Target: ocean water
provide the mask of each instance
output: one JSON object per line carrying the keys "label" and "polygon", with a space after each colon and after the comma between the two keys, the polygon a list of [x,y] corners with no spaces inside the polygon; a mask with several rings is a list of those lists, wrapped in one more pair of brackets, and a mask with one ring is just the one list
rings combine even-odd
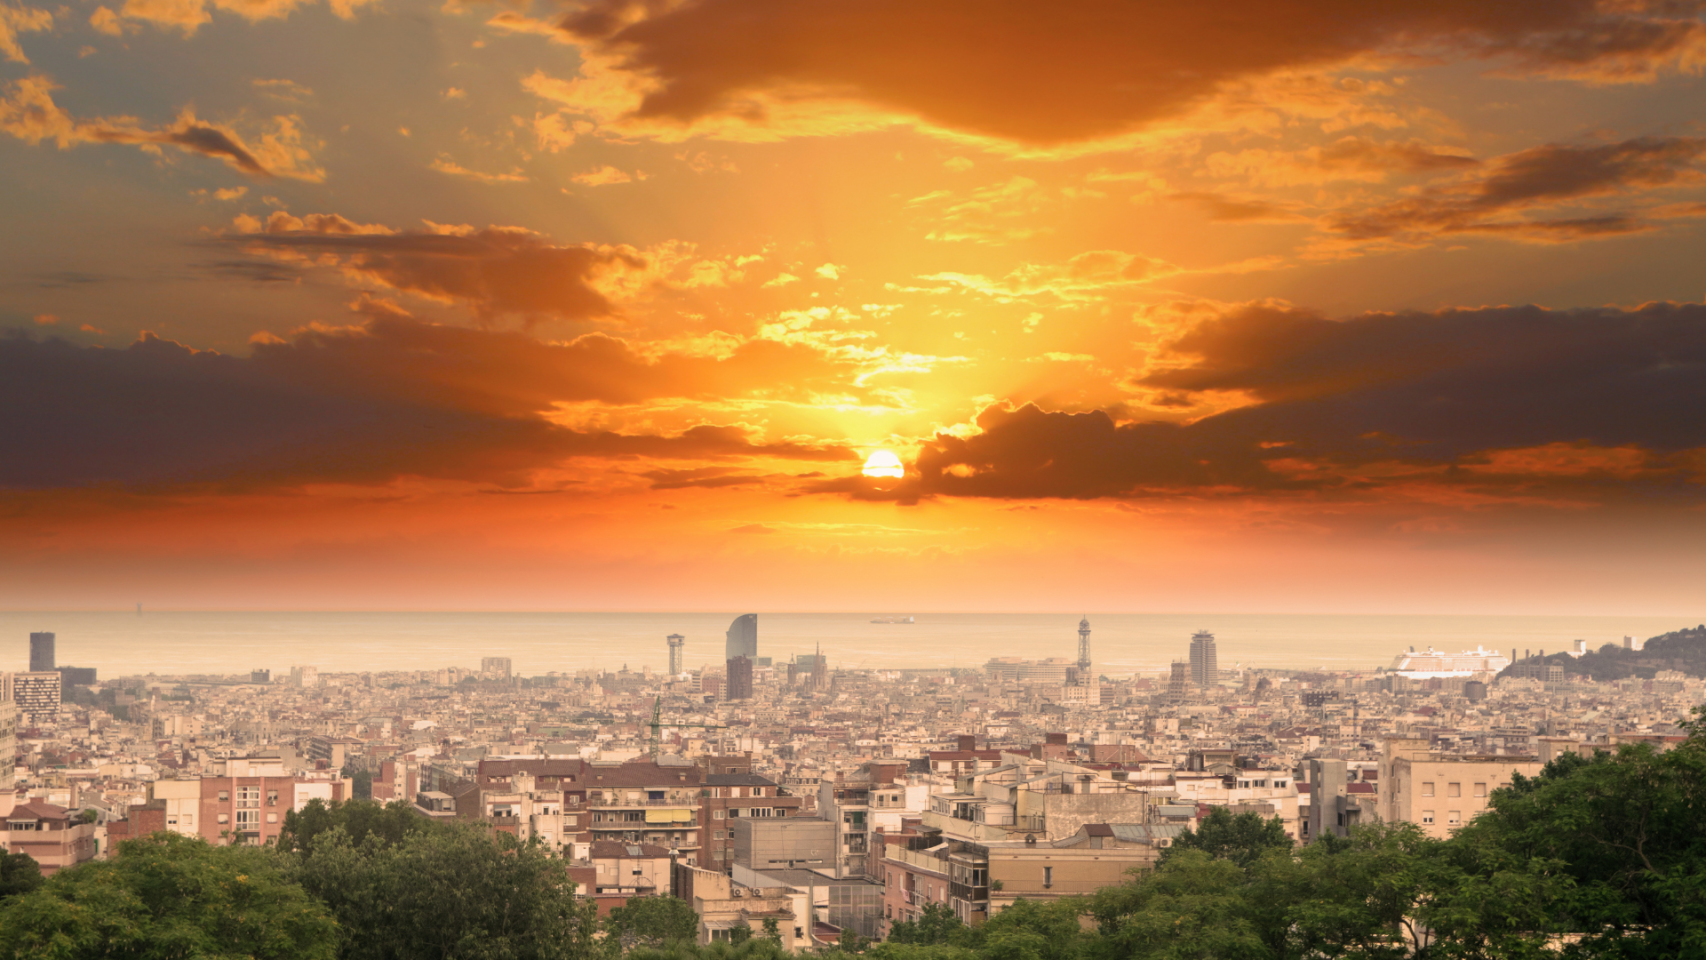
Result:
{"label": "ocean water", "polygon": [[[667,634],[683,633],[688,668],[723,662],[724,632],[736,613],[463,613],[143,612],[0,612],[0,670],[27,670],[30,631],[57,633],[57,664],[96,667],[103,678],[137,674],[233,673],[311,664],[324,672],[434,669],[449,666],[478,667],[481,656],[509,656],[522,676],[591,668],[665,668]],[[1163,673],[1171,660],[1187,657],[1191,633],[1204,628],[1216,634],[1221,665],[1371,670],[1409,647],[1565,650],[1579,637],[1594,647],[1629,636],[1649,637],[1698,622],[1649,617],[1183,614],[1090,614],[1092,656],[1104,676]],[[759,613],[759,654],[781,661],[820,647],[833,666],[853,668],[976,667],[995,656],[1076,658],[1078,614],[919,614],[914,624],[872,624],[873,617],[906,614],[905,610],[874,613]]]}

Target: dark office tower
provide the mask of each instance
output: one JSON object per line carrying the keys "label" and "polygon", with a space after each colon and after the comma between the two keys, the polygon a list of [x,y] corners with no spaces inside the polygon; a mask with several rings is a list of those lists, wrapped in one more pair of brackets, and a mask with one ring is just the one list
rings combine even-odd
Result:
{"label": "dark office tower", "polygon": [[745,614],[735,619],[726,633],[726,660],[731,660],[737,657],[746,657],[750,659],[757,659],[757,614]]}
{"label": "dark office tower", "polygon": [[97,669],[72,666],[61,666],[56,669],[60,673],[62,690],[72,686],[86,686],[95,684],[97,680]]}
{"label": "dark office tower", "polygon": [[35,632],[30,634],[30,672],[47,672],[55,670],[55,634],[51,632]]}
{"label": "dark office tower", "polygon": [[1199,688],[1213,686],[1218,680],[1216,645],[1214,635],[1207,631],[1199,631],[1193,634],[1190,649],[1190,664],[1193,683]]}
{"label": "dark office tower", "polygon": [[753,660],[745,656],[738,656],[726,661],[726,670],[727,682],[725,692],[725,699],[730,701],[749,700],[753,698]]}

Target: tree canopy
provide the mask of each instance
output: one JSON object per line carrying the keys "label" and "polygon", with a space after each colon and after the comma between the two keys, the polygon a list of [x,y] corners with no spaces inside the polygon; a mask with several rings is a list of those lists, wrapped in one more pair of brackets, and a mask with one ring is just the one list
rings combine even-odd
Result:
{"label": "tree canopy", "polygon": [[569,960],[589,953],[597,928],[593,902],[576,898],[565,865],[539,844],[523,843],[479,826],[457,824],[405,832],[397,842],[374,830],[358,847],[341,825],[316,835],[297,871],[304,890],[327,906],[345,931],[341,956],[349,960],[405,960],[422,956],[444,960]]}
{"label": "tree canopy", "polygon": [[1264,818],[1253,812],[1234,814],[1222,807],[1214,807],[1194,830],[1187,830],[1163,851],[1162,860],[1186,850],[1199,850],[1214,858],[1231,860],[1241,867],[1248,867],[1269,850],[1290,850],[1294,845],[1278,818]]}
{"label": "tree canopy", "polygon": [[152,837],[124,842],[116,859],[90,862],[56,874],[34,891],[11,898],[0,912],[0,958],[15,960],[83,960],[87,958],[251,958],[259,960],[328,960],[337,956],[338,928],[329,911],[286,877],[274,852],[243,846],[214,847],[199,839],[158,833]]}
{"label": "tree canopy", "polygon": [[698,916],[690,905],[678,898],[667,896],[631,897],[625,905],[613,908],[604,922],[606,931],[626,948],[638,946],[657,948],[678,942],[693,942],[697,936]]}

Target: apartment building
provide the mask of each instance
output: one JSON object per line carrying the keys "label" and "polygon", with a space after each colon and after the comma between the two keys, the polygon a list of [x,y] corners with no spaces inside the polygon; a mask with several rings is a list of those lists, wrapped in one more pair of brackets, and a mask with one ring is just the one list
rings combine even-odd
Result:
{"label": "apartment building", "polygon": [[14,855],[26,854],[34,858],[44,876],[50,876],[60,870],[94,858],[96,854],[96,823],[83,820],[81,813],[37,799],[14,806],[8,815],[0,818],[0,833],[3,837],[6,851]]}
{"label": "apartment building", "polygon": [[1429,836],[1444,839],[1487,809],[1489,797],[1496,789],[1509,786],[1515,773],[1532,778],[1545,766],[1543,759],[1530,755],[1457,755],[1431,751],[1429,740],[1416,738],[1395,738],[1385,742],[1378,777],[1382,787],[1378,809],[1382,820],[1416,823]]}
{"label": "apartment building", "polygon": [[629,898],[640,896],[673,896],[671,869],[672,852],[668,849],[654,844],[633,844],[610,841],[596,841],[583,847],[593,868],[592,889],[581,892],[595,901],[601,917],[608,916],[611,909],[624,905]]}
{"label": "apartment building", "polygon": [[287,811],[300,810],[315,798],[330,804],[350,798],[351,782],[329,775],[298,775],[287,772],[281,758],[230,758],[212,764],[212,773],[198,778],[158,780],[149,786],[150,801],[164,801],[164,828],[169,831],[202,838],[217,846],[236,843],[263,844],[277,840]]}
{"label": "apartment building", "polygon": [[790,818],[799,817],[803,801],[800,797],[784,796],[778,784],[768,778],[748,772],[706,773],[699,806],[702,852],[698,860],[709,868],[728,872],[734,860],[734,842],[735,826],[740,820]]}
{"label": "apartment building", "polygon": [[23,721],[32,725],[51,724],[56,722],[61,702],[62,676],[56,670],[21,672],[11,675],[12,698]]}
{"label": "apartment building", "polygon": [[685,862],[698,863],[701,840],[699,809],[705,774],[694,764],[666,759],[620,763],[588,762],[578,782],[585,789],[587,805],[591,812],[590,840],[617,840],[630,843],[652,843],[674,850]]}
{"label": "apartment building", "polygon": [[10,797],[14,786],[19,713],[17,704],[12,698],[12,673],[0,673],[0,795]]}

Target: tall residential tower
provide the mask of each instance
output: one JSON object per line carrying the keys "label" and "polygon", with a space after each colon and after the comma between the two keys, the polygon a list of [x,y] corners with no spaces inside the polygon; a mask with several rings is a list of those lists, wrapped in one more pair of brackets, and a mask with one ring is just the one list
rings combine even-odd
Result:
{"label": "tall residential tower", "polygon": [[685,637],[679,634],[671,634],[666,639],[668,646],[668,675],[672,677],[678,676],[684,672],[684,666],[683,662]]}
{"label": "tall residential tower", "polygon": [[1190,661],[1192,681],[1199,689],[1215,685],[1218,680],[1218,672],[1215,636],[1210,632],[1203,629],[1193,634],[1190,647]]}

